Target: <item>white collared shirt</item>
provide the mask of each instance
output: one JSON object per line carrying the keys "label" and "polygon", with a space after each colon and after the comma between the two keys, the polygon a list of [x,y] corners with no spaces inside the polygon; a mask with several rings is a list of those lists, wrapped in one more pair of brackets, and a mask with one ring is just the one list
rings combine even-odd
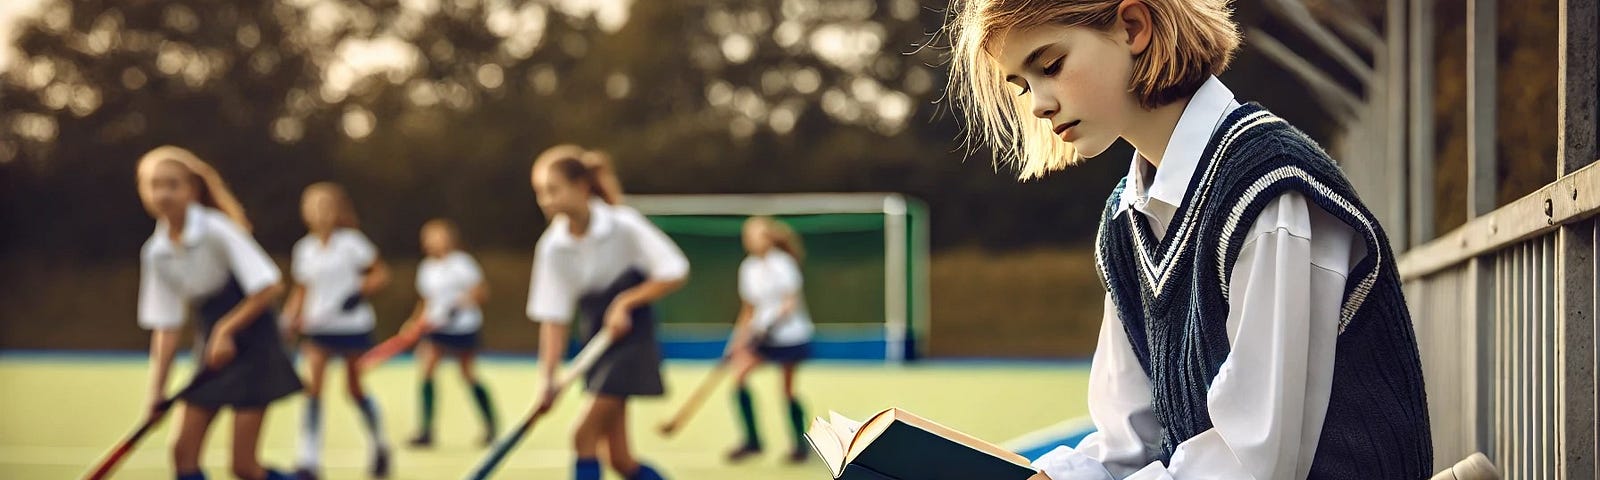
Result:
{"label": "white collared shirt", "polygon": [[[741,264],[738,273],[738,285],[741,299],[752,307],[751,327],[760,332],[766,332],[765,344],[769,346],[792,346],[810,342],[814,328],[806,308],[802,291],[803,278],[798,264],[792,256],[779,248],[771,248],[764,256],[747,256]],[[796,306],[786,315],[781,315],[784,306],[790,297],[796,297]]]}
{"label": "white collared shirt", "polygon": [[568,323],[572,320],[579,300],[583,295],[606,288],[631,269],[636,269],[651,281],[670,281],[685,278],[689,270],[689,263],[679,247],[663,232],[636,210],[624,205],[610,205],[594,197],[589,201],[590,219],[587,231],[580,236],[573,236],[567,216],[558,216],[552,220],[537,244],[526,313],[531,320],[538,322]]}
{"label": "white collared shirt", "polygon": [[[1298,193],[1289,192],[1270,202],[1256,219],[1239,254],[1229,282],[1229,311],[1226,327],[1231,349],[1208,391],[1208,408],[1214,427],[1179,444],[1169,465],[1154,461],[1160,442],[1160,427],[1151,409],[1151,387],[1108,295],[1105,301],[1105,314],[1090,372],[1089,407],[1097,430],[1074,448],[1060,447],[1034,462],[1053,480],[1112,479],[1306,479],[1313,460],[1330,397],[1340,310],[1347,276],[1353,264],[1366,255],[1366,246],[1350,228]],[[1141,155],[1135,154],[1117,213],[1130,209],[1145,217],[1157,237],[1164,237],[1183,200],[1208,141],[1229,112],[1239,107],[1231,91],[1213,76],[1192,96],[1171,137],[1160,168],[1150,175],[1151,164]]]}
{"label": "white collared shirt", "polygon": [[143,328],[151,330],[171,330],[180,327],[191,303],[208,297],[226,286],[230,278],[235,279],[247,295],[254,294],[281,281],[281,272],[250,234],[221,212],[198,204],[191,204],[186,210],[183,231],[177,245],[170,240],[168,222],[158,221],[156,228],[141,250],[141,277],[138,307],[138,323]]}
{"label": "white collared shirt", "polygon": [[416,287],[424,302],[424,319],[439,333],[458,335],[475,333],[482,325],[482,312],[471,296],[471,291],[483,282],[483,275],[480,266],[470,254],[457,250],[438,258],[425,258],[418,269]]}
{"label": "white collared shirt", "polygon": [[353,294],[358,294],[368,270],[378,258],[378,249],[359,230],[341,227],[331,233],[326,244],[314,235],[306,235],[293,246],[291,270],[295,281],[305,289],[300,315],[305,334],[357,334],[371,332],[375,323],[375,314],[370,304],[364,301],[347,312],[343,308],[345,300]]}

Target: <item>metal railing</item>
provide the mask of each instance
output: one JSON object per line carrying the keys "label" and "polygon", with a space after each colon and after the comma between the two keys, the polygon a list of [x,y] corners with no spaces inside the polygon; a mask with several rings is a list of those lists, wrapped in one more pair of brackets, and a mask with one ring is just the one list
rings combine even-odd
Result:
{"label": "metal railing", "polygon": [[[1430,1],[1390,0],[1390,21],[1405,19],[1404,29],[1391,23],[1390,38],[1406,33],[1405,60],[1391,58],[1384,71],[1393,77],[1390,84],[1408,86],[1382,99],[1386,106],[1408,111],[1394,118],[1409,120],[1404,136],[1389,151],[1408,151],[1406,158],[1348,163],[1346,168],[1390,175],[1352,175],[1359,187],[1391,202],[1374,206],[1376,210],[1395,212],[1404,220],[1390,227],[1397,248],[1409,247],[1399,260],[1424,366],[1437,468],[1443,468],[1474,452],[1485,452],[1507,479],[1597,479],[1596,311],[1597,233],[1600,228],[1600,181],[1597,65],[1600,61],[1596,0],[1559,0],[1558,102],[1557,175],[1549,184],[1514,202],[1495,208],[1495,17],[1498,0],[1459,0],[1467,4],[1468,82],[1468,222],[1447,234],[1433,236],[1433,133],[1431,100],[1433,71]],[[1391,180],[1402,169],[1408,181]]]}

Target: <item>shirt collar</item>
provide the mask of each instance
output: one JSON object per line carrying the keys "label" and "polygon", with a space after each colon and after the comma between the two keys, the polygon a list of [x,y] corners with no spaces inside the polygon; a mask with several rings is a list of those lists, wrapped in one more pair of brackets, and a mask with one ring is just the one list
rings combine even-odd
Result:
{"label": "shirt collar", "polygon": [[572,245],[585,240],[607,237],[614,229],[613,206],[596,197],[589,200],[588,204],[590,217],[588,230],[582,238],[574,237],[570,230],[570,219],[565,215],[558,216],[550,224],[551,235],[550,239],[554,245],[561,246]]}
{"label": "shirt collar", "polygon": [[[204,224],[203,219],[204,207],[196,203],[190,203],[186,208],[185,213],[184,230],[181,235],[181,240],[186,248],[192,248],[198,245],[204,233]],[[159,220],[153,235],[152,250],[157,253],[167,253],[172,251],[174,247],[169,236],[170,226],[166,220]]]}
{"label": "shirt collar", "polygon": [[1148,200],[1160,201],[1175,208],[1180,207],[1187,189],[1213,134],[1228,113],[1239,107],[1234,95],[1218,78],[1212,76],[1196,91],[1185,108],[1168,142],[1161,168],[1156,169],[1153,179],[1146,184],[1149,169],[1154,168],[1144,156],[1136,151],[1131,163],[1117,213]]}

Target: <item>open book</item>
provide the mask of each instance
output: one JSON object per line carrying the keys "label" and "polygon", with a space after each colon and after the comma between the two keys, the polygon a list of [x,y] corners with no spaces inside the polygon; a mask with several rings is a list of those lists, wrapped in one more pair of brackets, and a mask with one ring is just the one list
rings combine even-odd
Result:
{"label": "open book", "polygon": [[815,418],[808,430],[806,437],[836,480],[1026,480],[1037,473],[1026,458],[984,441],[899,409],[889,409],[878,413],[864,423],[854,421],[830,411],[830,419]]}

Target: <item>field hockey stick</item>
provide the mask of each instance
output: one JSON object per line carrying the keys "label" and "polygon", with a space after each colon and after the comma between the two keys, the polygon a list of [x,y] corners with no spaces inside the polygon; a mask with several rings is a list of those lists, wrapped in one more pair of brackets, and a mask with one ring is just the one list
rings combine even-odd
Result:
{"label": "field hockey stick", "polygon": [[210,370],[202,370],[184,387],[176,393],[157,403],[150,413],[132,433],[117,444],[98,462],[93,470],[83,478],[87,480],[101,480],[109,477],[118,464],[134,450],[140,440],[162,420],[170,409],[179,399],[195,390],[209,381],[215,374]]}
{"label": "field hockey stick", "polygon": [[425,331],[424,323],[419,322],[409,325],[394,336],[373,347],[361,355],[357,362],[358,370],[364,372],[370,371],[393,357],[414,347],[421,339]]}
{"label": "field hockey stick", "polygon": [[726,374],[729,362],[726,358],[716,363],[669,420],[659,425],[658,432],[665,437],[670,437],[689,421],[719,384],[721,380]]}
{"label": "field hockey stick", "polygon": [[[471,470],[466,478],[470,480],[486,480],[504,459],[548,411],[539,409],[543,404],[536,404],[525,418],[495,442],[486,456]],[[609,331],[602,330],[590,340],[586,346],[577,354],[569,365],[557,378],[555,384],[550,387],[557,395],[569,385],[585,374],[611,345],[613,340]]]}

